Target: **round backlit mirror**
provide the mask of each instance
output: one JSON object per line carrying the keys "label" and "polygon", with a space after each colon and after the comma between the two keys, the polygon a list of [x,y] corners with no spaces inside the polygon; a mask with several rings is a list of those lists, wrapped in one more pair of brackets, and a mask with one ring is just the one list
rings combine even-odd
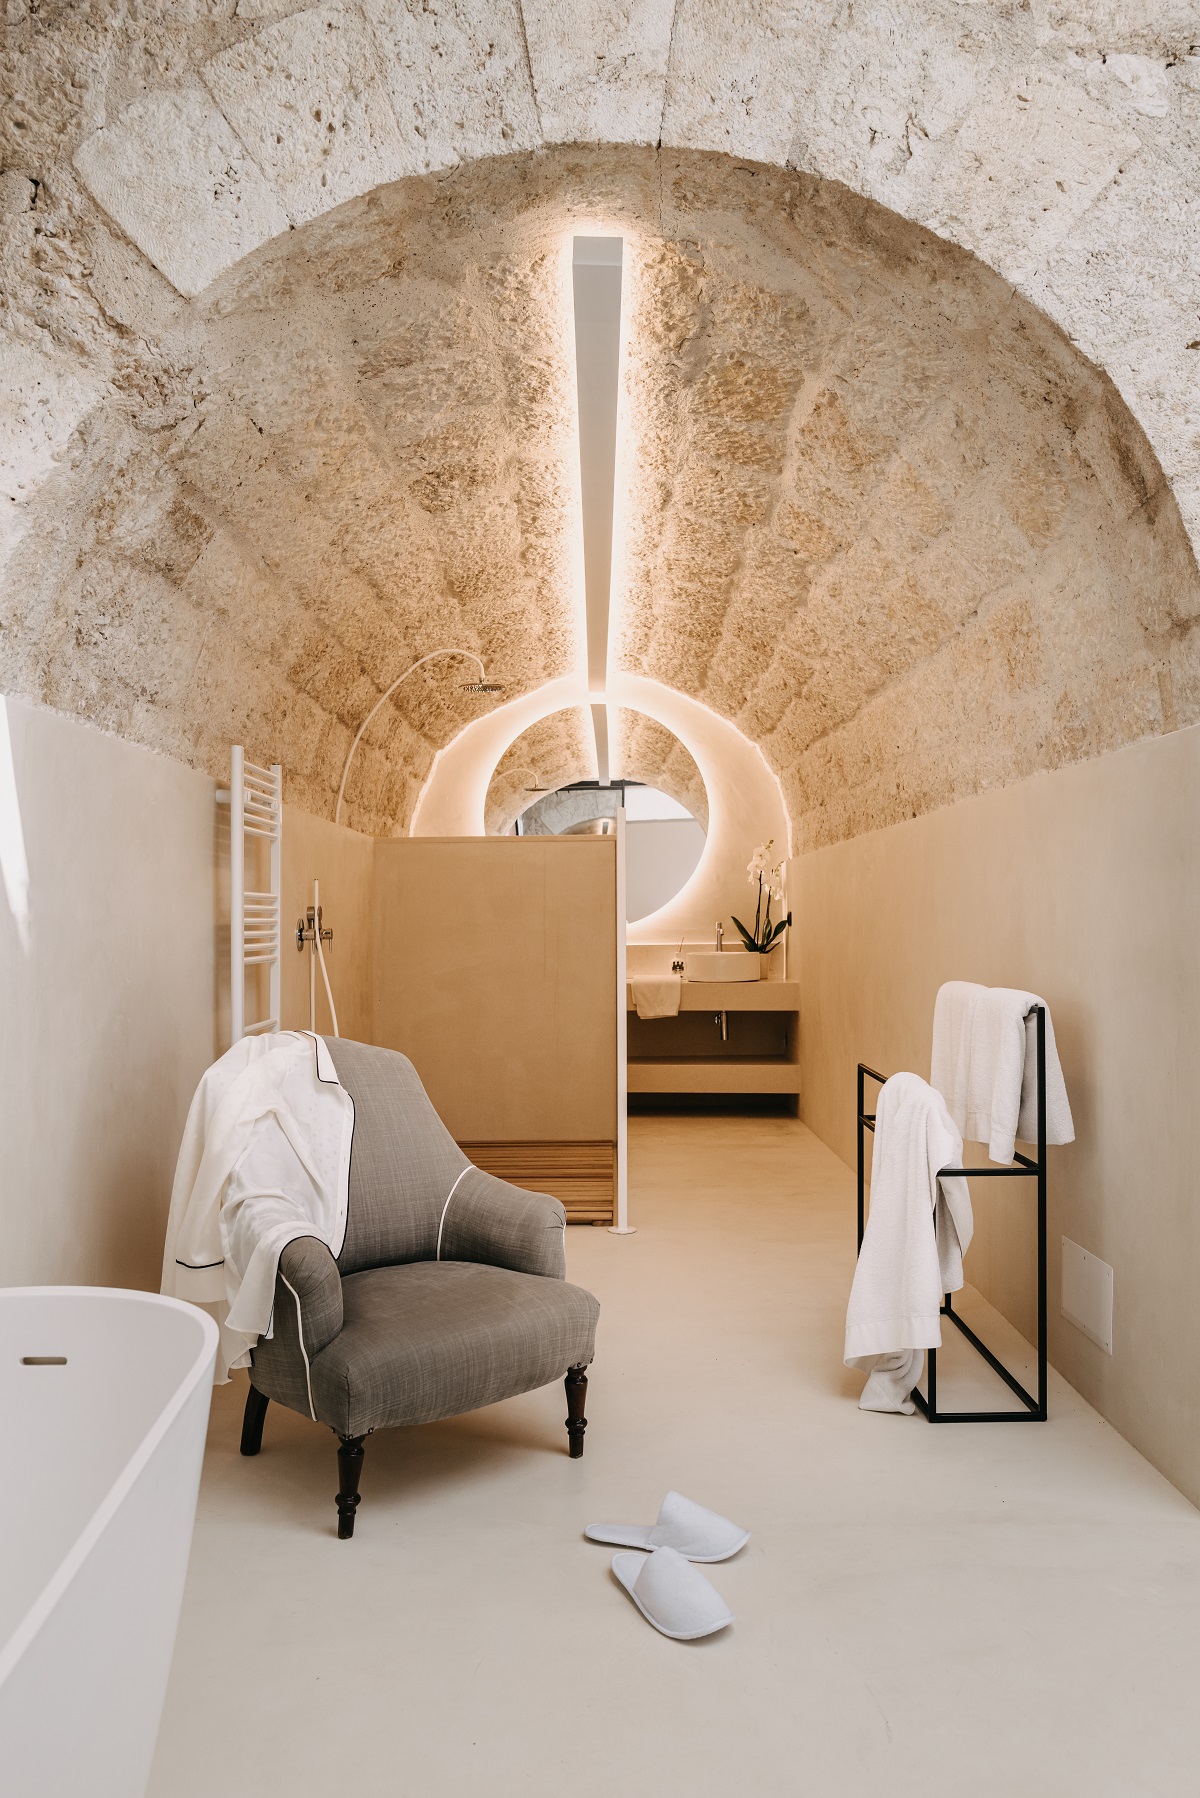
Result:
{"label": "round backlit mirror", "polygon": [[623,797],[626,811],[626,910],[629,923],[644,919],[674,898],[694,873],[706,845],[708,798],[696,761],[673,733],[644,715],[624,710],[614,712],[613,762],[622,777],[602,786],[595,779],[596,754],[588,713],[583,708],[566,710],[539,721],[515,740],[497,766],[487,793],[488,830],[519,835],[610,835]]}

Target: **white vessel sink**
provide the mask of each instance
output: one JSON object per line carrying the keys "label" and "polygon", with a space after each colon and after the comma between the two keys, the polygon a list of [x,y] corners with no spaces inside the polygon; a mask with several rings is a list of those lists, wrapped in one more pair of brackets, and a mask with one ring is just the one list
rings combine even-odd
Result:
{"label": "white vessel sink", "polygon": [[685,954],[685,977],[690,982],[744,982],[757,981],[760,976],[761,956],[737,950],[728,953],[700,952]]}

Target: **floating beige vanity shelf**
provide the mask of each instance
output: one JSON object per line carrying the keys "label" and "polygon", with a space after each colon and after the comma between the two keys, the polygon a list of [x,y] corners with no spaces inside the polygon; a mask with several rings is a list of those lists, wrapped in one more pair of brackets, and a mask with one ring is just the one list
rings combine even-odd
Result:
{"label": "floating beige vanity shelf", "polygon": [[[627,986],[628,1030],[628,1091],[632,1093],[747,1094],[799,1095],[799,985],[786,979],[765,979],[755,982],[683,981],[679,1016],[645,1020],[636,1017],[631,987]],[[718,1017],[724,1012],[728,1039],[723,1041]]]}

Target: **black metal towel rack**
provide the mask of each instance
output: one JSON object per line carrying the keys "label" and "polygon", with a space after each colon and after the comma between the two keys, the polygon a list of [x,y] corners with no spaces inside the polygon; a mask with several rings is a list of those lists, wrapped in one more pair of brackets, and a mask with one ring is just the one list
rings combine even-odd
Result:
{"label": "black metal towel rack", "polygon": [[[937,1350],[927,1350],[928,1396],[915,1387],[911,1396],[929,1422],[976,1422],[1045,1421],[1047,1417],[1047,1179],[1046,1150],[1045,1007],[1037,1005],[1025,1015],[1036,1019],[1037,1079],[1037,1160],[1015,1152],[1012,1166],[943,1168],[938,1175],[1037,1180],[1037,1397],[1033,1397],[952,1307],[952,1295],[945,1293],[940,1315],[947,1316],[1019,1399],[1023,1408],[993,1411],[948,1411],[937,1406]],[[859,1062],[857,1073],[857,1236],[861,1252],[866,1220],[864,1130],[874,1131],[877,1114],[865,1112],[865,1080],[869,1078],[882,1085],[888,1077]]]}

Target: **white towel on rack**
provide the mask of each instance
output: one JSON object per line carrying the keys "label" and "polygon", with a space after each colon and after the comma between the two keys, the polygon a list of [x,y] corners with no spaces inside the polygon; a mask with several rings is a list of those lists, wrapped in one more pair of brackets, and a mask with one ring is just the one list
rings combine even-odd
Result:
{"label": "white towel on rack", "polygon": [[354,1112],[323,1040],[306,1032],[284,1032],[240,1040],[203,1075],[190,1109],[176,1170],[166,1239],[161,1291],[203,1306],[217,1319],[221,1337],[214,1379],[224,1384],[232,1368],[250,1365],[250,1350],[262,1335],[270,1335],[276,1276],[282,1248],[300,1236],[315,1235],[337,1256],[344,1241]]}
{"label": "white towel on rack", "polygon": [[[1046,1004],[1035,994],[1016,989],[992,988],[965,982],[948,982],[939,989],[935,1003],[930,1083],[944,1096],[951,1116],[965,1139],[987,1143],[990,1159],[1004,1164],[1012,1160],[1016,1140],[1037,1143],[1037,1019],[1027,1015],[1034,1006]],[[1048,1006],[1045,1011],[1047,1143],[1062,1144],[1074,1141],[1073,1123]]]}
{"label": "white towel on rack", "polygon": [[962,1259],[974,1231],[967,1180],[937,1180],[940,1169],[961,1164],[962,1142],[941,1095],[914,1073],[901,1073],[888,1080],[880,1090],[876,1109],[869,1214],[847,1309],[844,1364],[866,1370],[870,1375],[859,1402],[862,1409],[913,1413],[910,1393],[922,1375],[925,1349],[941,1343],[940,1313],[943,1295],[962,1288]]}

